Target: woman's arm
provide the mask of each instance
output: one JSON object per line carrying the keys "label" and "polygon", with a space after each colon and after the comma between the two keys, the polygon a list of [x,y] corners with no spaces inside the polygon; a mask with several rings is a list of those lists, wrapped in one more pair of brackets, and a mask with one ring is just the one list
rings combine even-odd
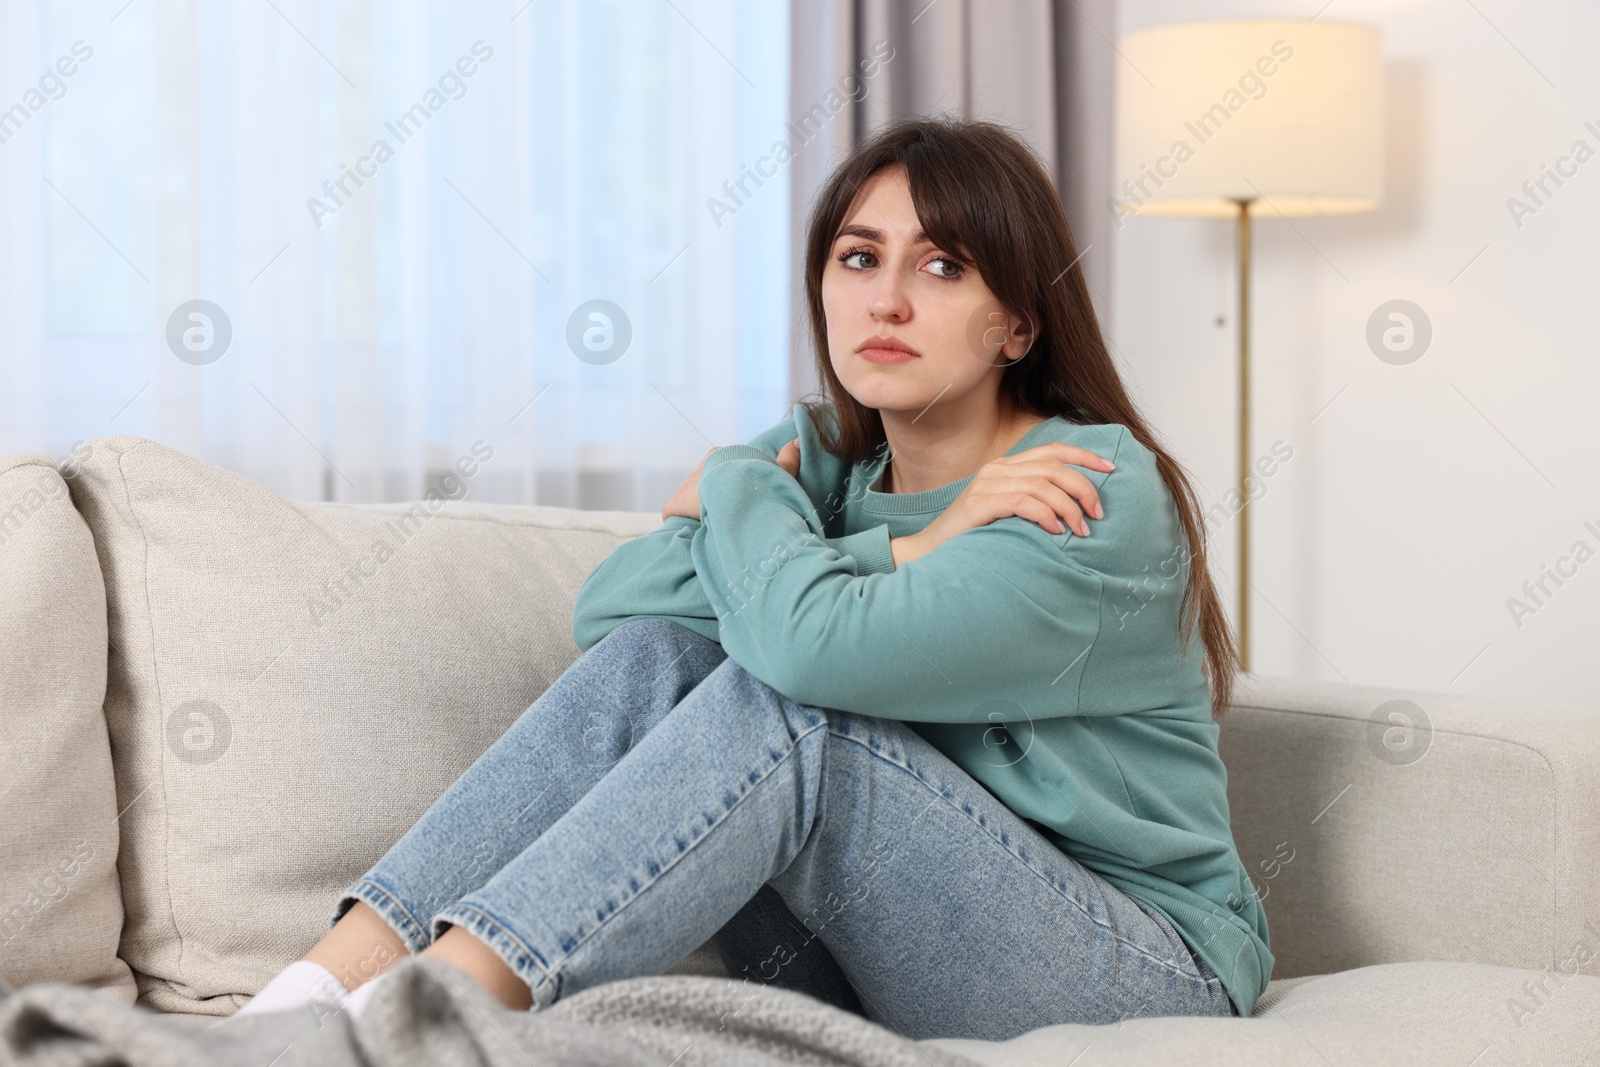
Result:
{"label": "woman's arm", "polygon": [[[798,484],[768,456],[744,447],[717,449],[705,462],[700,487],[703,521],[691,540],[691,557],[719,620],[723,645],[739,664],[794,700],[876,716],[921,722],[989,722],[994,700],[1008,700],[1034,719],[1081,713],[1078,685],[1092,659],[1097,670],[1114,669],[1126,641],[1117,629],[1101,627],[1108,575],[1119,588],[1139,566],[1117,555],[1144,554],[1149,545],[1139,530],[1154,525],[1140,474],[1094,472],[1108,514],[1091,538],[1047,533],[1038,523],[1013,515],[953,536],[912,564],[884,574],[866,574],[822,539]],[[1122,427],[1084,427],[1081,444],[1115,460],[1127,434]]]}
{"label": "woman's arm", "polygon": [[669,618],[710,639],[721,639],[716,616],[702,589],[689,556],[691,538],[701,523],[676,516],[667,519],[659,529],[620,544],[588,574],[578,591],[573,610],[572,637],[580,651],[586,651],[624,622],[637,617]]}
{"label": "woman's arm", "polygon": [[[572,634],[579,651],[586,651],[623,623],[635,617],[668,618],[712,640],[722,640],[715,611],[696,572],[691,556],[692,537],[702,524],[697,520],[673,515],[658,529],[622,543],[589,573],[578,592],[573,611]],[[860,573],[879,573],[894,569],[887,526],[879,526],[856,534],[822,539],[840,555],[857,561]]]}
{"label": "woman's arm", "polygon": [[[591,571],[577,593],[572,620],[573,639],[580,651],[586,651],[618,626],[634,617],[669,618],[712,640],[721,640],[715,612],[697,575],[689,550],[693,535],[701,527],[697,488],[704,460],[664,505],[662,527],[621,544]],[[862,573],[888,572],[895,567],[886,525],[860,532],[825,540],[839,555],[856,560]],[[789,442],[797,440],[794,410],[788,418],[753,439],[748,445],[775,459]],[[836,472],[830,465],[812,462],[819,495],[838,490],[823,483]]]}

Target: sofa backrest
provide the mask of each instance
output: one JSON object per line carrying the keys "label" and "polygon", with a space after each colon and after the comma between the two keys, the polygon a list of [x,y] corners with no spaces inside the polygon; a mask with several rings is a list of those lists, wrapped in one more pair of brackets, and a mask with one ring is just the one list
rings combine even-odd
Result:
{"label": "sofa backrest", "polygon": [[1443,694],[1247,676],[1222,724],[1220,748],[1229,772],[1229,796],[1236,841],[1267,911],[1275,979],[1335,972],[1371,964],[1426,960],[1466,961],[1600,976],[1600,708],[1584,710]]}

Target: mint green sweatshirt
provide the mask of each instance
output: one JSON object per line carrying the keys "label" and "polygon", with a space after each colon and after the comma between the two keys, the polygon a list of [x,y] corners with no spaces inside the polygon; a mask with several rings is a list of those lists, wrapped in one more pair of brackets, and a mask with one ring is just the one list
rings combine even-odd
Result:
{"label": "mint green sweatshirt", "polygon": [[[704,462],[699,489],[701,519],[670,516],[658,530],[621,544],[586,577],[574,605],[573,638],[584,651],[630,617],[667,617],[723,645],[731,659],[781,693],[801,703],[904,721],[1071,858],[1161,912],[1216,972],[1242,1015],[1249,1015],[1273,968],[1265,914],[1235,847],[1198,631],[1181,651],[1178,614],[1189,567],[1186,543],[1173,499],[1158,474],[1154,455],[1119,424],[1077,424],[1057,415],[1033,427],[1007,455],[1055,440],[1091,450],[1117,465],[1112,473],[1081,469],[1099,490],[1105,518],[1090,521],[1090,537],[1052,533],[1015,515],[964,532],[896,569],[888,540],[922,530],[968,486],[971,477],[916,494],[878,492],[881,456],[849,466],[823,449],[807,408],[797,403],[788,418],[745,445],[718,447]],[[775,462],[779,448],[798,437],[801,459],[798,482]]]}

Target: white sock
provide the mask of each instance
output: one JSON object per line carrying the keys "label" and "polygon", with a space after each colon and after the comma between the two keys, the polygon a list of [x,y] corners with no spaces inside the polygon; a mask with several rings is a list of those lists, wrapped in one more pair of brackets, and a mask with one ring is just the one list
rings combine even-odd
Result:
{"label": "white sock", "polygon": [[245,1015],[288,1010],[304,1006],[316,999],[342,1006],[352,994],[325,966],[303,959],[290,964],[276,976],[254,997],[228,1018],[235,1018]]}
{"label": "white sock", "polygon": [[364,983],[349,994],[348,999],[344,1002],[343,1006],[352,1019],[359,1017],[378,985],[393,973],[391,969]]}

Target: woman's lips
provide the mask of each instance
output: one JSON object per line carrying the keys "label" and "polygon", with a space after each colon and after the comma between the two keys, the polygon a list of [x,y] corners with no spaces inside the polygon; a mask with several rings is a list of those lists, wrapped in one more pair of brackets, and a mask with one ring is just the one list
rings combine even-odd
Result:
{"label": "woman's lips", "polygon": [[903,350],[890,348],[868,347],[860,350],[859,355],[863,358],[874,363],[887,364],[902,363],[918,358],[915,354]]}

